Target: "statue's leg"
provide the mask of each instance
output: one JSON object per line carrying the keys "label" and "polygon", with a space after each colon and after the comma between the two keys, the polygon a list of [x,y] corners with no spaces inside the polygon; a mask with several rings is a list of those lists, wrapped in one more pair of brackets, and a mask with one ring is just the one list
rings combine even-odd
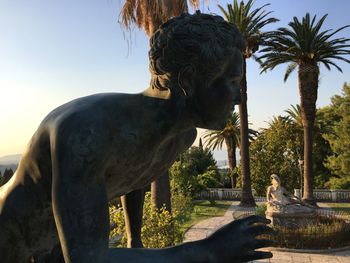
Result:
{"label": "statue's leg", "polygon": [[124,209],[125,220],[125,224],[127,233],[128,241],[128,245],[127,243],[128,248],[138,248],[143,247],[141,237],[142,217],[143,213],[144,193],[144,189],[139,189],[141,190],[136,190],[129,193],[121,197],[123,209]]}

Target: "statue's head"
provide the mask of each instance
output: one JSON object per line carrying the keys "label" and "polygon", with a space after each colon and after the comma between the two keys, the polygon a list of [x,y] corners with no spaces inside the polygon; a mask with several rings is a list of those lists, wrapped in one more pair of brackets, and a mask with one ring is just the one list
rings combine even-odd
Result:
{"label": "statue's head", "polygon": [[197,13],[192,15],[184,14],[168,21],[161,26],[152,37],[150,41],[151,47],[149,52],[150,70],[152,74],[151,87],[160,90],[169,90],[171,95],[185,100],[194,122],[197,127],[212,129],[220,129],[225,126],[227,118],[236,104],[240,102],[240,92],[239,85],[242,73],[242,53],[245,43],[243,39],[235,26],[225,21],[222,17],[205,14]]}
{"label": "statue's head", "polygon": [[278,186],[282,183],[281,182],[279,176],[275,174],[272,174],[271,176],[272,184]]}

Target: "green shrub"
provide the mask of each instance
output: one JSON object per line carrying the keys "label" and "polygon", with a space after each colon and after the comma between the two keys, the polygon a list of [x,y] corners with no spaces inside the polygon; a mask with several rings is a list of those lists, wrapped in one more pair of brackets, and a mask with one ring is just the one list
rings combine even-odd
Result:
{"label": "green shrub", "polygon": [[341,178],[332,178],[326,183],[326,187],[332,189],[350,189],[350,177],[343,177]]}
{"label": "green shrub", "polygon": [[209,149],[204,149],[201,147],[194,146],[189,149],[180,155],[178,161],[174,162],[172,166],[169,171],[170,177],[170,182],[172,190],[183,195],[192,197],[196,194],[200,192],[208,187],[214,187],[220,185],[219,180],[220,182],[221,177],[218,171],[217,172],[216,162],[212,154]]}
{"label": "green shrub", "polygon": [[[143,213],[143,223],[141,231],[143,245],[148,248],[162,248],[174,245],[182,242],[182,233],[180,229],[180,222],[185,221],[191,212],[191,208],[192,204],[188,198],[179,196],[175,196],[173,200],[173,212],[171,215],[164,207],[159,211],[151,202],[150,193],[146,194]],[[119,209],[118,211],[111,215],[111,221],[115,226],[110,233],[110,238],[118,236],[120,237],[115,246],[120,247],[127,247],[127,237],[125,229],[124,214],[123,210]],[[116,209],[112,205],[111,210]]]}
{"label": "green shrub", "polygon": [[220,182],[220,175],[217,169],[211,169],[202,174],[198,175],[198,182],[204,189],[209,188],[215,188],[222,187],[222,185]]}
{"label": "green shrub", "polygon": [[189,196],[185,196],[181,194],[173,192],[172,191],[171,200],[172,210],[172,214],[175,219],[180,225],[189,220],[194,207],[193,201],[191,197]]}
{"label": "green shrub", "polygon": [[282,247],[300,249],[316,249],[333,248],[345,246],[350,244],[350,225],[343,220],[335,218],[322,217],[318,217],[315,221],[306,226],[298,227],[293,227],[273,226],[274,230],[278,233],[273,238],[276,243],[277,247]]}
{"label": "green shrub", "polygon": [[125,230],[125,226],[124,213],[122,209],[118,207],[118,208],[113,205],[110,205],[109,210],[110,217],[110,221],[114,226],[114,227],[110,232],[110,238],[116,238],[117,241],[114,245],[113,243],[113,247],[126,247],[127,245],[127,236]]}
{"label": "green shrub", "polygon": [[264,203],[262,204],[257,206],[256,209],[256,215],[258,215],[264,217],[265,217],[265,213],[267,209],[267,207],[266,203]]}

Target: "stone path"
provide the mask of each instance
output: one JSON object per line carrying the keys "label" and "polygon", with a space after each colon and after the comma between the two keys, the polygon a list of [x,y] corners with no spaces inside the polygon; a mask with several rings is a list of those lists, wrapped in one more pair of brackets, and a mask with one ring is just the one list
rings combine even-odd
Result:
{"label": "stone path", "polygon": [[[298,253],[290,252],[274,251],[272,248],[273,258],[268,260],[264,260],[254,261],[253,263],[308,263],[350,263],[350,250],[330,253]],[[186,233],[184,238],[184,242],[187,242],[202,239],[208,236],[212,233],[217,229],[233,220],[232,216],[232,212],[238,204],[238,202],[233,202],[229,209],[227,211],[224,216],[220,217],[216,217],[201,221],[189,229]]]}

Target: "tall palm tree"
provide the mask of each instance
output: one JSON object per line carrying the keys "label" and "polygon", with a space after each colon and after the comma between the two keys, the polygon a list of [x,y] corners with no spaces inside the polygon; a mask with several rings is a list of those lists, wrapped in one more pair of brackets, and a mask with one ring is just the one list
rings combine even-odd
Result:
{"label": "tall palm tree", "polygon": [[289,28],[280,28],[275,31],[270,32],[265,43],[266,47],[260,51],[265,53],[259,58],[264,60],[262,64],[262,72],[269,69],[273,69],[278,65],[286,63],[290,63],[284,77],[285,82],[293,71],[298,67],[298,78],[302,120],[304,132],[304,200],[312,204],[315,203],[313,197],[313,187],[314,177],[312,169],[312,151],[313,133],[316,111],[316,105],[319,77],[319,68],[322,63],[329,71],[332,66],[342,72],[341,68],[333,61],[338,60],[344,61],[350,64],[350,61],[342,56],[350,54],[349,38],[332,38],[335,34],[349,26],[344,26],[336,30],[326,30],[322,31],[321,28],[327,16],[326,14],[318,21],[316,21],[316,15],[311,19],[308,12],[300,21],[296,16],[289,24]]}
{"label": "tall palm tree", "polygon": [[238,29],[245,39],[247,44],[243,56],[243,75],[240,84],[241,98],[241,102],[239,106],[240,120],[241,125],[240,127],[241,145],[240,149],[241,159],[242,185],[242,198],[240,204],[242,206],[255,206],[255,202],[252,193],[250,175],[249,152],[248,125],[247,98],[246,58],[247,59],[251,57],[256,58],[254,54],[259,48],[260,43],[265,39],[265,33],[261,32],[262,28],[267,25],[279,21],[275,18],[267,18],[271,13],[264,10],[264,8],[270,4],[266,4],[256,9],[252,9],[255,0],[250,0],[245,4],[243,0],[238,5],[238,0],[234,0],[233,4],[228,4],[226,11],[220,4],[219,7],[227,21],[236,25]]}
{"label": "tall palm tree", "polygon": [[[129,30],[134,23],[138,27],[143,29],[150,38],[155,31],[159,28],[161,24],[165,22],[172,17],[177,16],[185,12],[188,12],[187,0],[156,0],[158,1],[150,0],[126,0],[121,12],[121,23]],[[151,188],[153,203],[160,209],[164,204],[169,212],[171,210],[170,191],[169,175],[168,172],[152,183]],[[190,0],[189,2],[194,8],[198,8],[199,0]]]}
{"label": "tall palm tree", "polygon": [[[237,174],[234,174],[235,169],[237,164],[236,159],[236,148],[240,146],[240,122],[238,113],[233,112],[228,120],[226,125],[223,130],[215,130],[213,131],[209,130],[205,133],[203,137],[205,141],[205,145],[209,148],[213,150],[218,149],[222,149],[224,142],[227,148],[228,160],[231,176],[231,184],[234,189],[236,185]],[[257,133],[255,130],[250,129],[248,134],[249,140],[253,140]]]}

